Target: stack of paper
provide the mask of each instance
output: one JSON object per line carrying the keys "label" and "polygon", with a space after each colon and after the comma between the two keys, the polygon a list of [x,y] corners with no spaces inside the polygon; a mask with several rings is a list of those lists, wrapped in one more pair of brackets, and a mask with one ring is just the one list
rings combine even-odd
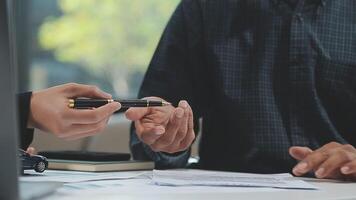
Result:
{"label": "stack of paper", "polygon": [[154,184],[158,185],[181,186],[191,185],[204,186],[229,186],[252,187],[269,187],[274,188],[297,189],[319,189],[312,185],[301,180],[295,179],[292,175],[288,174],[268,174],[270,175],[260,174],[239,173],[229,172],[206,171],[198,170],[154,170],[152,180]]}
{"label": "stack of paper", "polygon": [[143,171],[111,172],[105,173],[83,172],[70,171],[52,170],[46,170],[43,174],[39,174],[33,171],[29,171],[27,175],[19,177],[21,181],[36,182],[51,181],[55,182],[70,183],[75,183],[91,181],[114,180],[121,180],[138,178],[139,177],[147,175],[145,174],[151,175],[151,172]]}

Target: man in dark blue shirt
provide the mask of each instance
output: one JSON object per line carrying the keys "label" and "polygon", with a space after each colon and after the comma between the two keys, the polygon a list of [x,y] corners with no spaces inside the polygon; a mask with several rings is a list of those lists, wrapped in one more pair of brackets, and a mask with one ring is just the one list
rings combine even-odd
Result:
{"label": "man in dark blue shirt", "polygon": [[299,176],[313,171],[318,178],[356,178],[356,172],[356,89],[356,0],[225,0],[183,0],[176,9],[166,28],[148,69],[139,94],[139,98],[154,96],[162,98],[173,103],[178,107],[129,109],[126,117],[135,121],[131,135],[131,150],[136,159],[153,159],[160,168],[184,167],[190,154],[190,146],[197,131],[192,129],[198,127],[197,119],[202,118],[202,135],[199,152],[200,156],[199,167],[207,169],[266,173],[287,172],[291,171]]}

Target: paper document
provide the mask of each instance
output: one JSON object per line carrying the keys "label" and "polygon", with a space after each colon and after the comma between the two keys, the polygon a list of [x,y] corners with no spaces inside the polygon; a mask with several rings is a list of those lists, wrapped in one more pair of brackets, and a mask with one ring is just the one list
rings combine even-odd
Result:
{"label": "paper document", "polygon": [[203,186],[229,186],[252,187],[269,187],[274,188],[297,189],[318,189],[318,188],[304,181],[298,179],[289,174],[268,174],[270,175],[262,174],[239,173],[229,172],[206,171],[200,170],[154,170],[152,180],[154,184],[159,185],[182,186],[192,185]]}
{"label": "paper document", "polygon": [[44,173],[40,174],[33,172],[28,172],[29,174],[20,177],[20,180],[23,181],[36,182],[49,181],[67,183],[73,183],[89,181],[112,180],[118,180],[138,178],[138,177],[143,176],[149,172],[138,171],[128,172],[109,172],[105,173],[85,172],[70,171],[52,170],[46,170]]}

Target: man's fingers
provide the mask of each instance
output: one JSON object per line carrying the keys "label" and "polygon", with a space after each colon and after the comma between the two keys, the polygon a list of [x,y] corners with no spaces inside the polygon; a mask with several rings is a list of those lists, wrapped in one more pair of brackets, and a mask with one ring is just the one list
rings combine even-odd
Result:
{"label": "man's fingers", "polygon": [[143,142],[148,145],[150,145],[152,144],[160,137],[165,133],[165,130],[163,126],[156,125],[152,123],[141,123],[140,119],[134,122],[136,130],[137,137]]}
{"label": "man's fingers", "polygon": [[190,111],[189,114],[188,127],[188,131],[194,132],[194,117],[193,112],[191,108],[192,107],[189,107]]}
{"label": "man's fingers", "polygon": [[165,132],[165,131],[164,127],[160,126],[154,126],[152,127],[143,127],[145,128],[141,129],[141,132],[137,134],[140,140],[144,142],[145,144],[150,145],[156,142]]}
{"label": "man's fingers", "polygon": [[318,168],[315,172],[315,176],[318,178],[327,178],[327,177],[331,178],[335,176],[337,172],[338,175],[339,174],[339,170],[338,170],[341,166],[349,161],[346,157],[346,156],[340,153],[335,153],[323,162]]}
{"label": "man's fingers", "polygon": [[92,130],[89,131],[89,130],[80,134],[74,135],[67,138],[67,139],[71,140],[75,140],[99,134],[103,132],[106,127],[106,125],[107,125],[110,118],[108,118],[100,122],[97,127]]}
{"label": "man's fingers", "polygon": [[170,146],[172,146],[171,149],[175,151],[182,151],[180,150],[182,146],[181,144],[183,140],[187,137],[189,129],[189,122],[190,118],[192,115],[192,111],[190,107],[186,101],[181,101],[178,106],[184,109],[184,117],[176,135],[176,137],[173,144]]}
{"label": "man's fingers", "polygon": [[185,137],[180,143],[179,146],[178,151],[183,151],[190,147],[190,146],[193,142],[195,138],[194,125],[193,117],[193,113],[189,105],[190,113],[189,111],[188,126],[187,135]]}
{"label": "man's fingers", "polygon": [[314,169],[317,169],[320,165],[323,162],[330,156],[329,153],[330,149],[333,149],[342,146],[341,144],[335,142],[331,142],[327,144],[318,149],[311,153],[304,159],[300,162],[293,168],[293,172],[296,176],[300,176]]}
{"label": "man's fingers", "polygon": [[355,174],[356,176],[356,160],[354,160],[352,161],[347,163],[343,166],[342,166],[340,170],[342,174],[348,175],[351,174]]}
{"label": "man's fingers", "polygon": [[182,140],[186,137],[188,130],[188,123],[191,110],[187,102],[185,101],[181,101],[178,106],[184,109],[184,115],[182,121],[182,122],[179,129],[178,130],[175,140],[175,144],[178,148]]}
{"label": "man's fingers", "polygon": [[76,124],[70,125],[64,134],[60,134],[57,136],[61,138],[72,139],[78,139],[83,137],[90,136],[88,133],[98,133],[102,131],[106,126],[109,120],[109,118],[106,118],[101,121],[93,124]]}
{"label": "man's fingers", "polygon": [[83,97],[98,98],[111,99],[112,97],[111,95],[101,90],[97,87],[95,86],[85,85],[74,83],[70,83],[65,85],[66,87],[67,97],[70,98],[79,97]]}
{"label": "man's fingers", "polygon": [[90,124],[99,122],[111,115],[116,111],[120,109],[121,105],[117,102],[112,102],[98,108],[92,109],[68,109],[68,113],[64,116],[74,124]]}
{"label": "man's fingers", "polygon": [[300,176],[310,171],[319,167],[319,165],[327,159],[329,155],[325,152],[319,151],[315,151],[309,155],[304,159],[295,166],[297,167],[294,167],[293,172],[295,175]]}
{"label": "man's fingers", "polygon": [[313,152],[310,148],[306,147],[294,146],[289,149],[289,151],[290,155],[294,158],[299,161],[305,159],[306,157],[307,156]]}
{"label": "man's fingers", "polygon": [[165,134],[161,137],[153,144],[151,146],[156,149],[162,149],[170,145],[174,142],[178,129],[179,129],[183,119],[184,115],[184,110],[181,108],[179,107],[175,109],[175,110],[171,117],[171,118],[167,126],[166,125],[166,130]]}
{"label": "man's fingers", "polygon": [[149,110],[149,108],[129,108],[125,113],[126,118],[132,121],[140,120],[141,119],[146,115],[148,114]]}

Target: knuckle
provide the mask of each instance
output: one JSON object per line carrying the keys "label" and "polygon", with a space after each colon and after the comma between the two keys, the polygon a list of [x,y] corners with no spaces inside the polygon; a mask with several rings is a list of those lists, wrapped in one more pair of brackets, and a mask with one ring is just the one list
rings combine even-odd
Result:
{"label": "knuckle", "polygon": [[345,150],[352,151],[356,149],[351,145],[349,144],[345,144],[344,146],[343,144],[343,147]]}
{"label": "knuckle", "polygon": [[330,142],[327,144],[333,145],[338,144],[334,141]]}
{"label": "knuckle", "polygon": [[69,88],[74,88],[78,86],[78,84],[73,82],[69,82],[71,83],[67,83],[66,86]]}
{"label": "knuckle", "polygon": [[355,157],[354,155],[349,152],[345,150],[340,150],[339,152],[339,156],[338,154],[339,158],[340,158],[346,161],[351,161],[355,159],[354,157]]}
{"label": "knuckle", "polygon": [[327,151],[322,151],[320,152],[316,152],[315,156],[316,155],[317,156],[328,157],[329,156],[329,152]]}
{"label": "knuckle", "polygon": [[99,88],[98,87],[94,85],[91,85],[89,86],[90,90],[97,92],[99,91]]}
{"label": "knuckle", "polygon": [[333,147],[341,145],[340,144],[334,141],[333,141],[325,145],[326,146],[327,145],[327,147]]}

